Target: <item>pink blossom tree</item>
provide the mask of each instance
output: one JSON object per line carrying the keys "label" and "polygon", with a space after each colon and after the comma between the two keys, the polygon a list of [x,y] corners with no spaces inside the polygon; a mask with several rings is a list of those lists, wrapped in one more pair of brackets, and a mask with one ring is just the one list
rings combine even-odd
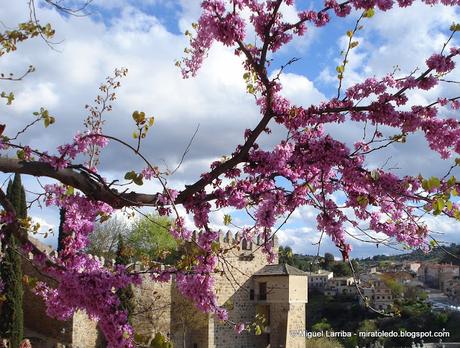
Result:
{"label": "pink blossom tree", "polygon": [[[269,260],[274,259],[271,240],[279,225],[301,206],[311,206],[317,209],[317,228],[333,241],[346,260],[351,250],[346,229],[367,227],[412,247],[425,247],[429,231],[422,217],[428,213],[460,218],[460,208],[454,198],[460,190],[459,183],[450,173],[460,162],[452,159],[452,168],[444,177],[398,176],[381,168],[372,170],[366,167],[366,160],[370,154],[419,132],[423,133],[431,149],[444,159],[460,153],[460,129],[457,119],[451,117],[460,109],[460,96],[437,98],[426,105],[415,105],[408,97],[408,91],[427,91],[447,81],[446,76],[455,69],[455,59],[460,49],[451,45],[451,39],[460,28],[456,23],[451,26],[451,35],[443,47],[426,59],[426,65],[422,70],[402,75],[391,72],[382,78],[371,77],[345,89],[342,84],[346,71],[349,53],[358,45],[354,35],[361,29],[359,23],[373,16],[375,11],[386,11],[396,6],[411,7],[413,0],[352,0],[341,2],[326,0],[321,8],[298,11],[296,21],[286,21],[280,10],[281,6],[293,6],[295,0],[206,0],[201,3],[202,13],[192,31],[186,33],[190,40],[187,57],[178,63],[184,78],[191,78],[198,73],[212,45],[217,42],[232,48],[244,65],[247,92],[253,95],[260,112],[258,125],[244,132],[244,141],[225,159],[213,162],[200,179],[177,191],[167,186],[167,176],[140,151],[142,142],[155,120],[136,110],[132,115],[135,128],[134,145],[104,133],[104,112],[110,111],[120,79],[128,72],[120,68],[101,87],[95,106],[88,106],[89,117],[84,121],[85,129],[77,133],[72,141],[57,148],[55,153],[42,152],[39,147],[23,146],[17,137],[42,120],[48,126],[55,121],[45,108],[36,113],[37,119],[16,135],[8,133],[8,120],[0,129],[0,171],[54,179],[57,183],[44,186],[44,193],[39,199],[47,206],[56,206],[65,210],[63,249],[58,256],[45,255],[28,241],[28,232],[36,228],[33,221],[17,219],[15,211],[4,192],[0,189],[2,236],[15,235],[22,245],[20,252],[33,254],[33,262],[42,272],[58,281],[57,289],[40,283],[35,290],[46,300],[49,315],[65,320],[80,308],[97,320],[111,347],[132,347],[133,331],[116,295],[117,290],[141,282],[140,275],[128,272],[121,264],[110,270],[84,252],[95,222],[106,219],[117,210],[127,207],[145,207],[154,212],[171,217],[175,221],[169,231],[179,243],[191,242],[192,261],[150,270],[155,281],[168,281],[174,275],[178,289],[202,311],[215,314],[220,320],[227,320],[227,312],[218,305],[213,287],[213,274],[224,251],[218,242],[218,233],[209,226],[210,210],[227,207],[248,212],[254,220],[253,226],[240,229],[243,238],[259,237]],[[349,40],[342,64],[337,67],[338,93],[322,104],[303,107],[295,105],[281,95],[280,74],[269,74],[273,55],[297,36],[302,37],[310,26],[325,27],[335,17],[345,17],[351,14],[359,15],[355,29],[347,32]],[[121,181],[110,182],[98,173],[98,156],[102,150],[110,152],[110,143],[121,143],[144,161],[144,169],[129,170]],[[371,129],[351,147],[333,138],[325,129],[328,124],[354,122]],[[17,42],[38,35],[50,37],[53,33],[50,27],[34,26],[32,22],[21,26],[16,36],[4,32],[0,54],[8,53]],[[271,149],[262,149],[257,142],[275,124],[286,129],[288,136]],[[122,185],[129,183],[140,185],[150,180],[160,183],[163,190],[149,194],[125,190]],[[177,208],[181,204],[193,218],[194,228],[202,232],[192,240],[192,231]],[[391,127],[397,135],[389,136],[379,131],[379,126]],[[445,6],[460,6],[459,0],[441,0]],[[257,36],[256,44],[246,36],[251,31]],[[424,0],[427,6],[437,4],[438,0]],[[341,204],[334,197],[337,193],[345,197]],[[14,97],[5,93],[1,95],[11,103]],[[88,159],[84,162],[79,161],[82,154]]]}

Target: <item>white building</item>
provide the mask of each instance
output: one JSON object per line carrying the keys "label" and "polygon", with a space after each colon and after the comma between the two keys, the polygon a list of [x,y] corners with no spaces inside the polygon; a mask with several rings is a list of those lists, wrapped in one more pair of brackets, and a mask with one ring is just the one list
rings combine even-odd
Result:
{"label": "white building", "polygon": [[319,270],[316,272],[308,272],[308,283],[309,289],[319,289],[321,290],[325,288],[329,280],[333,278],[333,272],[325,270]]}

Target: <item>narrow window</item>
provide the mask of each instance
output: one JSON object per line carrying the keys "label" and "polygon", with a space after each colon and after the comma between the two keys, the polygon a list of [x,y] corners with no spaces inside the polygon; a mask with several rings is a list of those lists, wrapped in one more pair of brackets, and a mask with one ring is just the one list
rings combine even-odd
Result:
{"label": "narrow window", "polygon": [[247,240],[245,237],[242,241],[242,250],[249,250],[251,249],[250,244],[250,242],[249,244]]}
{"label": "narrow window", "polygon": [[262,300],[266,300],[267,298],[267,283],[265,282],[263,283],[259,283],[259,299]]}

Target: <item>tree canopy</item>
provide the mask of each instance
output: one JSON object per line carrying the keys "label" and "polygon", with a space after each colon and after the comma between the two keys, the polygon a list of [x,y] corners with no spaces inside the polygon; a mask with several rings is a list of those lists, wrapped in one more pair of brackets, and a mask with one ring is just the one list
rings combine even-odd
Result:
{"label": "tree canopy", "polygon": [[[368,160],[375,153],[395,143],[402,143],[415,134],[422,134],[432,151],[445,160],[460,154],[460,125],[455,117],[460,107],[459,95],[432,96],[431,92],[440,84],[449,83],[449,77],[455,70],[460,49],[453,44],[452,38],[460,29],[460,24],[445,23],[451,34],[436,52],[426,58],[425,65],[413,71],[389,71],[385,76],[370,76],[350,86],[344,84],[351,54],[359,44],[358,33],[376,12],[385,12],[394,7],[406,8],[409,16],[413,0],[355,0],[340,2],[330,0],[307,3],[291,0],[207,0],[201,2],[201,15],[185,34],[190,39],[185,58],[176,63],[185,79],[197,76],[212,46],[218,43],[231,48],[245,69],[243,79],[247,93],[252,96],[260,114],[257,125],[243,133],[241,143],[236,143],[232,153],[210,163],[209,170],[198,179],[179,188],[170,187],[168,179],[173,173],[150,161],[143,142],[156,120],[142,111],[132,111],[132,141],[104,133],[105,114],[110,111],[127,70],[120,67],[102,84],[94,105],[87,106],[88,116],[72,141],[61,145],[53,152],[43,150],[41,144],[25,145],[20,135],[41,123],[46,128],[54,124],[56,118],[45,107],[34,113],[34,119],[15,135],[9,132],[9,119],[2,118],[0,130],[0,171],[50,179],[54,182],[45,184],[38,200],[46,206],[54,206],[66,211],[62,229],[66,237],[58,257],[50,258],[28,241],[28,231],[35,227],[24,220],[1,188],[0,194],[2,233],[8,241],[13,234],[21,245],[20,252],[31,252],[40,271],[57,280],[59,285],[55,290],[42,283],[35,289],[46,301],[49,315],[65,320],[76,310],[84,309],[90,316],[100,318],[99,325],[111,347],[132,347],[133,333],[116,292],[132,284],[140,285],[141,277],[122,266],[109,269],[85,253],[96,221],[106,221],[117,209],[145,207],[172,220],[168,231],[178,245],[189,243],[189,257],[167,267],[151,268],[151,277],[158,281],[168,281],[174,275],[178,290],[204,312],[212,313],[222,320],[228,320],[228,312],[217,304],[213,278],[226,251],[218,242],[218,233],[210,224],[210,211],[225,208],[248,213],[254,224],[238,227],[241,237],[249,239],[259,237],[269,261],[274,261],[275,253],[271,240],[278,229],[299,207],[315,207],[317,229],[335,244],[346,261],[350,257],[349,229],[356,229],[366,236],[371,230],[411,247],[428,247],[429,229],[423,218],[428,214],[460,218],[460,208],[455,199],[460,189],[460,184],[451,173],[460,160],[451,158],[452,167],[441,177],[425,177],[417,173],[401,176],[389,169],[369,165]],[[284,97],[280,76],[295,58],[273,69],[274,57],[294,39],[302,38],[310,27],[327,27],[331,22],[349,16],[356,19],[356,26],[346,33],[348,43],[337,68],[337,91],[320,104],[302,107]],[[127,168],[124,177],[109,180],[99,168],[101,151],[110,151],[115,144],[121,145],[143,161],[143,168]],[[4,31],[1,36],[0,56],[8,54],[21,42],[37,36],[46,40],[55,33],[50,25],[40,26],[35,17],[29,22],[19,24],[17,29]],[[350,145],[332,136],[327,129],[330,124],[361,124],[364,133]],[[261,136],[268,136],[278,126],[287,134],[281,140],[273,138],[274,145],[262,146]],[[147,183],[159,188],[146,193],[135,189]],[[294,16],[286,16],[281,10],[282,6],[296,10]],[[444,6],[459,6],[459,0],[442,0]],[[0,95],[11,105],[15,96],[5,92]],[[424,0],[427,7],[436,4],[438,0]],[[227,214],[224,219],[226,225],[235,225]],[[57,2],[45,1],[63,11]],[[202,232],[194,238],[191,232],[195,229]],[[422,93],[428,100],[417,98]],[[370,240],[381,244],[381,239]]]}

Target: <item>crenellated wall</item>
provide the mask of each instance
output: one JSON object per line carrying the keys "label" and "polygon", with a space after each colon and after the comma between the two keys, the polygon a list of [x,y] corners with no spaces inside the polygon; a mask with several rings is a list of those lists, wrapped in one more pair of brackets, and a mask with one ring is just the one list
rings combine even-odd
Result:
{"label": "crenellated wall", "polygon": [[[256,314],[268,310],[267,314],[271,319],[272,334],[269,329],[261,335],[257,336],[252,333],[244,332],[239,335],[235,333],[234,324],[224,323],[210,315],[201,312],[179,294],[174,285],[174,280],[163,283],[154,282],[148,274],[144,274],[142,285],[134,289],[136,307],[132,323],[136,333],[136,340],[146,345],[150,343],[157,332],[169,337],[176,347],[216,347],[227,348],[240,347],[244,348],[262,347],[271,341],[273,348],[286,344],[286,333],[288,329],[305,327],[305,308],[307,289],[307,278],[302,276],[291,277],[287,275],[278,279],[278,285],[271,290],[272,303],[268,306],[258,298],[258,284],[262,278],[253,275],[269,263],[262,247],[263,243],[260,239],[245,240],[238,234],[219,232],[219,248],[226,249],[225,256],[219,260],[218,268],[222,273],[215,273],[215,288],[219,305],[223,306],[228,310],[230,323],[249,323],[254,321]],[[67,323],[47,318],[42,300],[30,292],[25,298],[25,307],[29,320],[25,321],[29,333],[37,338],[34,348],[51,347],[58,343],[70,345],[75,348],[92,348],[105,346],[96,324],[82,312],[77,312]],[[32,275],[38,279],[49,283],[50,279],[45,279],[29,265],[24,264],[25,274]],[[149,271],[142,264],[132,264],[132,269],[140,272]],[[110,267],[115,261],[94,257],[102,263]],[[269,241],[273,246],[274,251],[278,250],[277,237]],[[284,334],[274,339],[274,328]],[[45,336],[49,343],[42,343]],[[272,287],[276,278],[271,278]],[[303,347],[296,343],[293,347]],[[279,262],[276,253],[275,263]],[[195,239],[200,234],[194,233]],[[55,252],[50,249],[47,253]]]}

